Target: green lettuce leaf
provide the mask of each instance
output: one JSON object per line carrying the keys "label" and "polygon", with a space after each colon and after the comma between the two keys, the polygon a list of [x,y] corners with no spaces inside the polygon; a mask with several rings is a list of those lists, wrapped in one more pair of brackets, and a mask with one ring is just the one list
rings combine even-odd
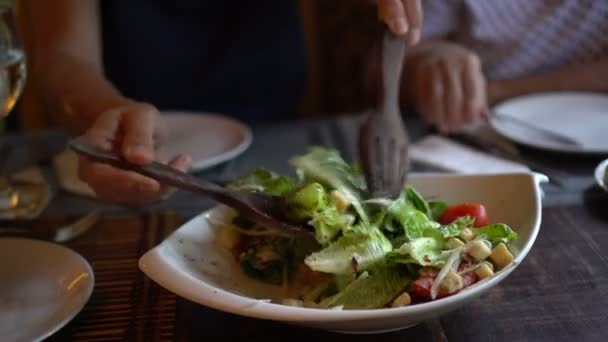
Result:
{"label": "green lettuce leaf", "polygon": [[305,259],[305,263],[313,270],[327,273],[338,274],[346,274],[365,270],[380,261],[384,259],[385,254],[392,250],[391,242],[382,234],[378,228],[361,223],[345,230],[343,235],[324,249],[310,255]]}
{"label": "green lettuce leaf", "polygon": [[450,224],[446,225],[442,225],[437,229],[440,231],[444,238],[449,239],[447,238],[455,237],[459,235],[462,229],[467,228],[472,228],[474,221],[470,216],[464,216],[458,218]]}
{"label": "green lettuce leaf", "polygon": [[423,236],[423,232],[428,229],[438,229],[439,224],[429,219],[426,214],[418,210],[409,202],[405,196],[401,196],[388,207],[388,218],[397,222],[402,228],[407,239],[412,240]]}
{"label": "green lettuce leaf", "polygon": [[295,180],[288,177],[281,176],[269,170],[262,168],[256,168],[256,169],[237,179],[227,186],[231,189],[246,191],[261,192],[279,196],[284,195],[294,190],[296,186]]}
{"label": "green lettuce leaf", "polygon": [[417,210],[425,214],[429,219],[433,217],[431,209],[428,202],[411,186],[406,186],[406,194],[407,200],[409,200]]}
{"label": "green lettuce leaf", "polygon": [[387,254],[387,260],[394,263],[410,264],[418,264],[424,266],[440,266],[445,262],[446,256],[443,250],[445,243],[445,241],[441,233],[435,229],[428,229],[423,232],[423,237],[417,238],[405,243],[399,248]]}
{"label": "green lettuce leaf", "polygon": [[479,236],[483,235],[491,242],[494,247],[501,243],[501,242],[507,245],[518,237],[518,234],[505,224],[500,223],[498,224],[493,224],[473,230],[475,236]]}
{"label": "green lettuce leaf", "polygon": [[428,203],[431,213],[431,219],[435,221],[439,221],[444,212],[447,208],[448,206],[446,202],[438,201],[429,201]]}
{"label": "green lettuce leaf", "polygon": [[334,276],[334,280],[335,286],[338,291],[339,292],[346,288],[350,283],[356,279],[356,274],[354,273],[350,273],[348,274],[342,274],[336,275]]}
{"label": "green lettuce leaf", "polygon": [[367,223],[369,222],[368,217],[360,202],[365,197],[366,191],[366,184],[363,176],[350,165],[345,162],[336,150],[319,147],[312,147],[306,155],[294,157],[291,162],[297,169],[298,173],[303,175],[307,179],[319,182],[328,187],[340,191],[353,206],[362,220]]}
{"label": "green lettuce leaf", "polygon": [[320,244],[324,245],[330,242],[342,230],[351,225],[354,221],[354,216],[340,213],[335,206],[330,206],[315,215],[309,222],[315,229],[315,238]]}
{"label": "green lettuce leaf", "polygon": [[320,306],[326,308],[341,306],[345,309],[370,309],[381,308],[385,306],[389,303],[397,296],[404,291],[409,284],[412,278],[404,269],[395,265],[388,265],[382,264],[363,273],[358,277],[347,285],[343,290],[336,294],[321,301]]}
{"label": "green lettuce leaf", "polygon": [[330,242],[343,229],[349,226],[355,221],[352,215],[339,212],[334,203],[329,200],[327,193],[323,186],[316,182],[312,182],[305,185],[301,188],[285,197],[286,211],[287,216],[292,220],[299,222],[306,222],[315,228],[315,235],[317,242],[324,245]]}
{"label": "green lettuce leaf", "polygon": [[328,197],[324,188],[321,184],[314,182],[305,185],[296,191],[289,194],[285,197],[286,216],[295,221],[308,221],[320,212],[328,207],[329,203]]}

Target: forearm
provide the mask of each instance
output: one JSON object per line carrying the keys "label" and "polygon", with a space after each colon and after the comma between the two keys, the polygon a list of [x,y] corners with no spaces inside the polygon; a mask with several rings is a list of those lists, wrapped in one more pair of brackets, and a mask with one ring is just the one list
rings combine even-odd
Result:
{"label": "forearm", "polygon": [[104,76],[101,55],[98,10],[98,0],[30,0],[24,2],[26,20],[30,33],[27,52],[32,84],[40,101],[48,108],[49,114],[72,134],[80,134],[92,123],[101,111],[126,100]]}
{"label": "forearm", "polygon": [[51,60],[35,65],[32,71],[32,79],[36,79],[36,88],[39,99],[43,102],[53,119],[66,129],[70,134],[77,135],[82,134],[95,120],[98,115],[109,108],[122,105],[127,101],[101,73],[95,71],[91,64],[74,56],[65,55],[57,57],[57,63]]}
{"label": "forearm", "polygon": [[514,97],[527,94],[550,91],[579,91],[602,92],[608,92],[608,59],[604,59],[596,62],[582,65],[569,66],[540,75],[523,77],[505,80],[492,81],[488,83],[488,98],[491,104]]}

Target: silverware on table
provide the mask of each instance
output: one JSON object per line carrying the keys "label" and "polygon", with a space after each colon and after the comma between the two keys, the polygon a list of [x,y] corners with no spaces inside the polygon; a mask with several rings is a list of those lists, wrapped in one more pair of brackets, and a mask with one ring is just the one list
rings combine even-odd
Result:
{"label": "silverware on table", "polygon": [[280,197],[261,193],[238,191],[225,188],[215,184],[174,169],[164,164],[153,162],[147,165],[136,165],[125,160],[115,153],[107,152],[92,145],[82,139],[82,138],[72,140],[69,144],[70,148],[82,155],[86,156],[94,161],[111,165],[117,168],[135,172],[156,180],[160,183],[207,196],[234,209],[245,217],[266,227],[280,230],[287,234],[305,236],[311,236],[312,232],[304,227],[292,224],[284,218],[284,203]]}
{"label": "silverware on table", "polygon": [[521,129],[526,130],[530,133],[537,136],[542,137],[547,140],[560,144],[572,146],[581,146],[581,143],[573,138],[557,132],[545,129],[536,125],[530,123],[526,121],[513,116],[498,112],[494,111],[492,114],[492,118],[501,121],[518,126]]}
{"label": "silverware on table", "polygon": [[378,112],[370,113],[365,123],[361,126],[359,134],[359,155],[366,178],[370,193],[375,197],[389,197],[393,198],[399,195],[405,183],[409,164],[408,152],[409,138],[400,113],[399,102],[400,79],[405,51],[405,39],[386,31],[383,39],[382,52],[382,73],[383,97]]}
{"label": "silverware on table", "polygon": [[0,235],[20,236],[36,238],[53,241],[53,242],[62,243],[69,241],[89,231],[99,220],[101,216],[101,210],[94,210],[93,211],[84,216],[72,223],[58,228],[52,232],[48,233],[21,227],[0,227]]}
{"label": "silverware on table", "polygon": [[69,225],[60,228],[56,230],[53,237],[53,241],[61,243],[66,242],[75,238],[85,233],[91,228],[98,222],[102,215],[101,210],[94,210],[77,221]]}

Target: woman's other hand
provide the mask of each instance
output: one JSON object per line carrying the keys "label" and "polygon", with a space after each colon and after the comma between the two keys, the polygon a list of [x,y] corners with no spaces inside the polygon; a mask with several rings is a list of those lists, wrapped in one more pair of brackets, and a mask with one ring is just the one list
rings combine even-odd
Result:
{"label": "woman's other hand", "polygon": [[443,134],[457,132],[467,125],[487,118],[486,83],[480,60],[476,54],[459,45],[441,41],[434,41],[419,45],[411,49],[406,57],[402,89],[406,98],[413,104],[428,124],[435,125]]}

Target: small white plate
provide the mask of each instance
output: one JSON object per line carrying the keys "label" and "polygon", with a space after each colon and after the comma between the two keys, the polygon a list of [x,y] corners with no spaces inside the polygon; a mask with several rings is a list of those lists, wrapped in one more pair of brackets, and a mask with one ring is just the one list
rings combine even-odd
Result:
{"label": "small white plate", "polygon": [[47,338],[73,319],[89,299],[94,287],[94,276],[91,268],[85,259],[75,252],[59,245],[37,240],[17,238],[0,238],[0,341],[37,341]]}
{"label": "small white plate", "polygon": [[596,168],[594,173],[595,179],[597,183],[600,187],[606,191],[608,191],[608,159],[602,161]]}
{"label": "small white plate", "polygon": [[252,142],[253,136],[251,130],[243,123],[228,117],[216,114],[172,111],[163,112],[163,117],[167,130],[166,140],[160,149],[158,154],[169,159],[181,153],[189,154],[192,158],[192,171],[199,171],[216,165],[234,158],[244,152]]}
{"label": "small white plate", "polygon": [[579,146],[563,144],[545,138],[540,134],[533,134],[535,132],[508,120],[492,119],[490,121],[495,130],[504,136],[516,142],[533,147],[559,152],[586,154],[608,154],[608,140],[606,136],[608,129],[608,95],[596,93],[570,92],[555,92],[518,97],[503,102],[494,107],[492,111],[526,122],[530,125],[571,138],[579,143]]}
{"label": "small white plate", "polygon": [[[539,183],[547,181],[545,176],[529,173],[484,175],[413,174],[408,178],[410,183],[425,196],[441,199],[453,204],[474,201],[485,205],[490,219],[494,222],[505,222],[518,232],[519,237],[514,243],[515,261],[491,278],[483,281],[455,295],[427,303],[398,308],[336,311],[278,305],[267,300],[279,300],[282,288],[263,283],[245,276],[229,251],[230,242],[225,230],[209,223],[208,219],[211,215],[217,221],[229,220],[230,210],[224,207],[217,207],[194,218],[185,224],[164,241],[141,257],[138,264],[143,272],[163,287],[189,300],[215,309],[250,317],[287,322],[299,325],[349,333],[366,333],[391,331],[405,328],[463,306],[495,286],[506,277],[521,263],[532,247],[540,228],[541,216],[541,194]],[[506,296],[518,296],[516,292]]]}

